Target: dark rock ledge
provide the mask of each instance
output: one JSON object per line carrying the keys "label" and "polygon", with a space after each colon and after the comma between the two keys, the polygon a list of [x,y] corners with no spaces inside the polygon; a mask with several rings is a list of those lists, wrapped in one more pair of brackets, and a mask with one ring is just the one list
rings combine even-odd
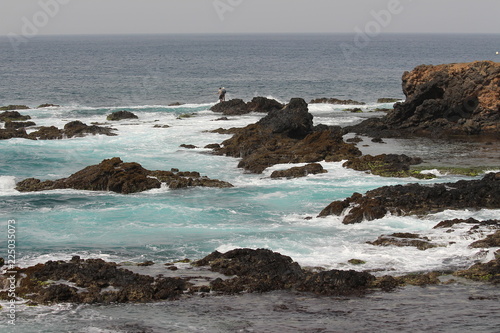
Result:
{"label": "dark rock ledge", "polygon": [[117,135],[112,128],[93,125],[87,125],[77,120],[78,121],[73,121],[66,124],[62,130],[54,126],[47,127],[43,126],[37,130],[28,134],[24,128],[25,127],[34,125],[34,123],[25,123],[23,127],[21,122],[11,122],[15,124],[6,123],[5,129],[0,129],[0,139],[23,138],[33,140],[57,140],[66,138],[81,137],[88,135],[100,135],[115,136]]}
{"label": "dark rock ledge", "polygon": [[246,114],[252,112],[256,112],[267,113],[271,111],[282,109],[284,105],[273,99],[269,99],[264,97],[254,97],[250,102],[246,103],[240,99],[235,99],[220,103],[216,104],[210,108],[211,111],[224,114],[225,115],[239,115]]}
{"label": "dark rock ledge", "polygon": [[365,220],[375,220],[383,217],[388,213],[400,216],[413,215],[424,215],[438,212],[448,209],[500,209],[500,173],[489,173],[479,180],[461,180],[455,183],[449,183],[430,185],[412,184],[381,187],[367,192],[363,195],[356,193],[344,200],[333,202],[320,212],[319,217],[334,215],[340,216],[347,210],[342,222],[343,224],[359,223]]}
{"label": "dark rock ledge", "polygon": [[402,77],[402,88],[407,100],[399,102],[394,105],[394,110],[390,111],[385,117],[368,119],[357,125],[347,128],[352,132],[361,133],[374,137],[399,137],[424,136],[433,138],[440,137],[456,138],[456,136],[465,136],[468,140],[482,136],[489,139],[500,140],[499,132],[500,110],[500,63],[489,61],[475,61],[477,62],[436,65],[421,65],[409,72],[405,72]]}
{"label": "dark rock ledge", "polygon": [[172,171],[153,171],[145,169],[138,163],[124,163],[120,158],[116,157],[111,159],[103,160],[100,164],[87,167],[81,170],[67,178],[55,180],[40,181],[39,179],[31,178],[26,179],[18,183],[16,189],[21,192],[42,191],[60,189],[70,189],[97,191],[109,191],[126,194],[144,191],[161,187],[161,183],[166,183],[170,188],[175,189],[194,186],[228,188],[233,186],[226,182],[201,176],[198,172],[180,172],[174,168]]}
{"label": "dark rock ledge", "polygon": [[[440,284],[439,276],[444,272],[433,272],[394,277],[390,276],[376,277],[369,273],[350,270],[311,271],[302,268],[289,257],[266,249],[236,249],[223,254],[216,251],[186,268],[179,269],[170,263],[151,271],[147,270],[156,266],[152,263],[125,268],[113,262],[106,262],[101,259],[91,259],[83,260],[76,256],[69,261],[52,261],[25,268],[14,268],[17,286],[16,298],[27,300],[29,305],[63,303],[107,304],[112,303],[139,303],[178,299],[184,295],[230,295],[243,292],[267,292],[275,290],[284,290],[314,293],[325,296],[354,296],[358,297],[377,290],[388,291],[407,284],[416,285]],[[496,283],[500,282],[500,255],[496,259],[484,264],[476,264],[469,269],[456,272],[457,276]],[[8,287],[12,274],[0,274],[0,285],[4,286],[0,292],[0,299],[8,299]],[[132,272],[138,270],[145,274]]]}
{"label": "dark rock ledge", "polygon": [[[216,154],[242,158],[237,166],[253,173],[261,173],[267,168],[276,164],[298,163],[333,162],[348,160],[343,166],[360,171],[370,171],[374,174],[383,176],[428,178],[433,176],[424,175],[410,170],[410,166],[423,162],[418,158],[411,158],[404,155],[388,154],[373,156],[369,155],[363,156],[360,150],[352,143],[345,143],[342,136],[346,133],[340,126],[332,127],[324,125],[313,126],[313,115],[309,113],[307,104],[302,98],[293,98],[285,107],[271,111],[256,123],[242,128],[218,129],[211,132],[234,135],[229,139],[225,140],[219,145],[215,144],[210,146]],[[313,172],[309,171],[318,167],[314,165],[300,170],[294,169],[283,172],[276,172],[273,177],[288,177],[303,176]],[[316,173],[323,172],[317,169]]]}

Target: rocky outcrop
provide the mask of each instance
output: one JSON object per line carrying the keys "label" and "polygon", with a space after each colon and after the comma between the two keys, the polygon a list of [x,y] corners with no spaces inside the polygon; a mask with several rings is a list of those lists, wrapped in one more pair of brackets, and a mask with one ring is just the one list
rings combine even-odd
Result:
{"label": "rocky outcrop", "polygon": [[455,183],[428,185],[413,184],[390,186],[386,186],[369,191],[364,195],[357,193],[344,200],[333,202],[320,212],[319,217],[331,215],[342,215],[344,210],[348,210],[343,219],[343,224],[359,223],[365,220],[375,220],[383,217],[388,213],[399,216],[414,215],[422,215],[439,212],[448,209],[500,209],[500,173],[489,173],[479,180],[462,180]]}
{"label": "rocky outcrop", "polygon": [[0,113],[0,122],[19,121],[25,121],[31,119],[31,117],[27,115],[22,115],[17,111],[7,111]]}
{"label": "rocky outcrop", "polygon": [[404,73],[402,80],[403,91],[406,97],[406,101],[394,104],[394,109],[381,119],[369,119],[358,125],[349,127],[350,131],[367,134],[371,136],[394,137],[413,135],[433,136],[464,135],[487,135],[499,139],[500,117],[500,63],[489,61],[478,61],[476,62],[440,65],[436,66],[428,65],[417,66],[413,71]]}
{"label": "rocky outcrop", "polygon": [[342,167],[350,168],[359,171],[369,171],[373,174],[388,177],[408,177],[425,178],[434,177],[431,175],[427,175],[411,171],[409,166],[422,163],[422,159],[409,157],[405,155],[387,154],[375,155],[377,156],[368,155],[364,155],[360,157],[354,157],[344,163]]}
{"label": "rocky outcrop", "polygon": [[67,123],[64,127],[63,135],[68,138],[77,137],[82,137],[89,134],[94,135],[98,135],[115,136],[118,134],[113,133],[113,129],[106,127],[102,127],[95,125],[90,125],[92,126],[87,125],[82,122],[77,120]]}
{"label": "rocky outcrop", "polygon": [[269,113],[269,112],[279,110],[286,106],[273,99],[271,99],[264,97],[254,97],[251,101],[247,103],[247,105],[251,113],[252,112]]}
{"label": "rocky outcrop", "polygon": [[289,290],[294,289],[300,291],[332,296],[343,295],[361,295],[367,292],[370,284],[375,278],[371,274],[362,272],[333,270],[316,273],[305,271],[289,257],[266,249],[236,249],[223,254],[215,252],[194,264],[200,266],[209,265],[211,270],[233,277],[225,280],[217,279],[211,282],[211,289],[231,294],[244,291],[253,292],[265,292],[275,290]]}
{"label": "rocky outcrop", "polygon": [[130,111],[122,110],[123,111],[118,111],[114,112],[107,116],[107,120],[110,121],[117,121],[125,119],[138,119],[138,116],[131,112]]}
{"label": "rocky outcrop", "polygon": [[307,105],[303,99],[295,98],[283,109],[269,112],[266,116],[257,122],[240,129],[232,129],[228,131],[217,131],[221,133],[232,133],[233,137],[223,142],[221,147],[214,150],[216,154],[242,158],[238,166],[254,173],[261,173],[268,167],[276,164],[287,163],[310,163],[322,161],[339,161],[355,156],[360,156],[361,152],[352,144],[345,143],[342,138],[343,133],[341,129],[322,125],[313,127],[313,117],[308,111]]}
{"label": "rocky outcrop", "polygon": [[9,121],[5,123],[4,128],[7,129],[17,129],[34,126],[37,124],[31,121]]}
{"label": "rocky outcrop", "polygon": [[405,247],[409,246],[411,247],[415,247],[420,250],[425,250],[439,246],[439,245],[432,243],[429,238],[417,234],[409,233],[395,233],[390,235],[384,235],[380,236],[377,240],[370,242],[366,242],[369,244],[379,246],[392,246]]}
{"label": "rocky outcrop", "polygon": [[211,111],[221,113],[225,115],[237,115],[246,114],[252,112],[256,112],[267,113],[273,111],[282,109],[285,106],[273,99],[269,99],[264,97],[254,97],[250,102],[246,103],[241,99],[234,99],[224,102],[216,104],[210,108]]}
{"label": "rocky outcrop", "polygon": [[[187,282],[179,278],[168,278],[160,277],[154,278],[150,276],[137,274],[119,267],[114,263],[105,262],[101,259],[91,259],[83,260],[76,256],[68,262],[60,261],[51,261],[23,269],[17,269],[16,280],[18,284],[16,295],[30,300],[35,303],[46,304],[67,302],[74,303],[114,303],[137,302],[150,302],[177,298],[188,286]],[[2,291],[0,297],[6,298]]]}
{"label": "rocky outcrop", "polygon": [[193,186],[216,187],[232,187],[232,185],[226,182],[210,179],[206,177],[201,177],[199,173],[163,171],[152,171],[145,169],[138,163],[125,163],[119,158],[115,158],[104,160],[100,164],[89,166],[66,178],[53,181],[49,180],[41,182],[39,179],[29,178],[17,183],[16,189],[21,192],[44,191],[58,189],[71,189],[95,191],[109,191],[126,194],[145,191],[156,188],[160,188],[162,182],[166,183],[170,188],[181,188]]}
{"label": "rocky outcrop", "polygon": [[0,106],[0,111],[5,111],[18,110],[22,110],[31,109],[28,106],[24,105],[9,105],[7,106]]}
{"label": "rocky outcrop", "polygon": [[326,104],[348,105],[365,105],[365,103],[356,101],[351,99],[346,100],[342,100],[335,98],[318,98],[310,101],[310,104],[317,104],[321,103]]}
{"label": "rocky outcrop", "polygon": [[[22,127],[27,127],[35,124],[32,122],[26,122],[22,123],[12,122],[8,122],[5,129],[0,129],[0,139],[21,138],[36,140],[56,140],[65,138],[80,137],[87,135],[99,135],[116,136],[114,129],[107,127],[102,127],[95,125],[89,126],[79,121],[73,121],[66,124],[62,130],[54,126],[42,126],[35,131],[28,134]],[[10,127],[20,126],[21,124],[27,126],[22,126],[18,129]],[[14,126],[9,124],[14,123]]]}
{"label": "rocky outcrop", "polygon": [[486,263],[477,263],[465,270],[462,270],[454,273],[455,276],[464,277],[473,280],[498,284],[500,283],[500,251],[496,251],[496,259],[490,261]]}
{"label": "rocky outcrop", "polygon": [[60,105],[51,104],[49,103],[44,103],[46,104],[42,104],[37,107],[37,108],[41,108],[56,107],[60,107]]}
{"label": "rocky outcrop", "polygon": [[318,163],[311,163],[301,167],[293,167],[289,169],[285,170],[277,170],[273,172],[270,177],[273,178],[295,178],[304,177],[310,174],[314,174],[327,173],[324,169],[322,165]]}

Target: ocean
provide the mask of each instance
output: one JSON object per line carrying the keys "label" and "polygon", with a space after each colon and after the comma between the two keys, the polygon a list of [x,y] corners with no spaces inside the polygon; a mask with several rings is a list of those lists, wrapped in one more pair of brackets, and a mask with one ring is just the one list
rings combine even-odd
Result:
{"label": "ocean", "polygon": [[[344,105],[309,104],[315,124],[348,126],[382,113],[368,110],[391,107],[393,103],[377,103],[378,97],[404,98],[401,87],[401,74],[419,65],[500,59],[495,53],[500,44],[500,35],[415,35],[385,34],[358,46],[351,34],[270,35],[148,35],[126,36],[39,36],[15,49],[6,37],[0,37],[0,105],[19,104],[35,107],[46,102],[59,106],[19,111],[30,116],[38,126],[63,126],[74,119],[87,123],[107,123],[117,130],[117,136],[91,136],[51,141],[0,140],[0,248],[2,257],[6,257],[8,220],[16,220],[16,262],[23,267],[52,260],[68,260],[73,256],[137,263],[149,260],[161,264],[186,258],[199,259],[216,250],[222,252],[241,247],[267,248],[291,257],[302,266],[375,271],[377,275],[409,273],[464,268],[476,262],[491,260],[492,253],[468,248],[479,234],[469,235],[465,227],[452,234],[431,228],[442,220],[471,217],[481,220],[499,218],[500,210],[448,211],[426,216],[390,217],[354,225],[343,225],[338,217],[316,218],[330,202],[382,186],[416,182],[425,183],[452,182],[473,177],[439,174],[437,179],[385,178],[343,168],[341,162],[321,163],[328,173],[297,179],[271,180],[271,171],[292,167],[279,164],[256,176],[237,168],[238,159],[212,155],[204,145],[221,142],[231,136],[206,132],[218,128],[242,127],[257,121],[264,115],[253,113],[218,121],[221,116],[208,109],[217,102],[217,89],[223,85],[228,92],[226,99],[240,98],[246,101],[260,95],[286,103],[293,97],[351,99],[362,102],[363,113],[346,113]],[[410,287],[387,294],[374,294],[364,298],[340,299],[284,292],[226,297],[189,298],[152,304],[92,305],[17,306],[16,326],[7,326],[7,309],[0,309],[0,324],[10,332],[370,332],[374,331],[495,332],[500,324],[498,287],[462,281],[445,286]],[[175,190],[162,188],[131,195],[70,190],[23,193],[15,191],[15,183],[25,178],[58,179],[114,156],[126,162],[137,162],[147,169],[193,171],[234,184],[234,189],[194,188]],[[438,156],[466,159],[471,153],[466,144],[452,146],[432,141],[394,142],[393,152],[435,160]],[[412,248],[376,247],[365,243],[394,232],[415,232],[450,245],[422,251]],[[132,111],[139,119],[109,123],[105,117],[118,109]],[[367,262],[360,267],[347,264],[353,257]],[[345,44],[356,50],[350,54],[343,52]],[[180,144],[195,144],[195,149],[180,148]]]}

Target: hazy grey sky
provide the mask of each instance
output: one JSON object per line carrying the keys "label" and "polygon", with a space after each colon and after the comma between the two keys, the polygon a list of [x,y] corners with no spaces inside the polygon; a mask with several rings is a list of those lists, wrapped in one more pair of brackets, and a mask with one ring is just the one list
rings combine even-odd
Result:
{"label": "hazy grey sky", "polygon": [[347,32],[366,31],[375,33],[384,32],[437,32],[500,33],[500,0],[495,0],[1,0],[0,5],[0,35],[75,34],[183,33],[238,33],[333,32]]}

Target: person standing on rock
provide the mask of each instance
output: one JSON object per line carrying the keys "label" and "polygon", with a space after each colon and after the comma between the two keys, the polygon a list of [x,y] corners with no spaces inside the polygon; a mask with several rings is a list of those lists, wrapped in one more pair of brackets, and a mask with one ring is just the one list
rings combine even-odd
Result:
{"label": "person standing on rock", "polygon": [[225,97],[226,91],[224,87],[220,87],[218,92],[219,98],[219,100],[221,103],[225,101]]}

